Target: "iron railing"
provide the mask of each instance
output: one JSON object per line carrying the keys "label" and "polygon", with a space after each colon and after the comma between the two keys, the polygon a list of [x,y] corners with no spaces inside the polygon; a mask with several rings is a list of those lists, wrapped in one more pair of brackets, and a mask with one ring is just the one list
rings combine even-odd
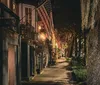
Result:
{"label": "iron railing", "polygon": [[28,39],[34,40],[35,36],[35,28],[31,25],[28,23],[26,24],[21,24],[20,27],[20,34],[22,35],[22,39],[25,39],[30,40]]}

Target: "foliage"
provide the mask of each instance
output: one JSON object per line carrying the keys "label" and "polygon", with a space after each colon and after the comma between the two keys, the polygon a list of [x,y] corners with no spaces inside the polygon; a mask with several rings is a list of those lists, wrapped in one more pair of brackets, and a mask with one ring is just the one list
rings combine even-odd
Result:
{"label": "foliage", "polygon": [[73,65],[79,65],[84,66],[84,57],[73,57],[71,63]]}
{"label": "foliage", "polygon": [[72,58],[67,57],[66,60],[68,62],[70,62]]}
{"label": "foliage", "polygon": [[73,57],[71,63],[73,72],[75,76],[76,80],[78,83],[78,85],[87,85],[85,84],[87,83],[84,84],[84,82],[86,82],[87,77],[87,73],[86,66],[84,66],[84,58],[82,57]]}
{"label": "foliage", "polygon": [[78,66],[79,67],[76,66],[73,70],[74,73],[76,77],[76,81],[78,82],[82,82],[86,81],[87,77],[87,70],[85,68]]}

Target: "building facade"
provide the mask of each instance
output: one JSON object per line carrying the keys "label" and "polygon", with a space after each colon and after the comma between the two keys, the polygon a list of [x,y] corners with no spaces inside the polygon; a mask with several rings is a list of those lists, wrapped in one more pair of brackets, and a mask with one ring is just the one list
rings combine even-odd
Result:
{"label": "building facade", "polygon": [[20,42],[19,27],[19,18],[13,11],[14,7],[10,7],[13,5],[9,3],[13,3],[13,2],[9,0],[10,1],[6,0],[1,0],[0,3],[0,35],[1,33],[0,38],[0,51],[1,55],[0,60],[0,84],[3,85],[17,85],[20,80],[19,75],[19,64],[18,60],[19,62],[20,52]]}
{"label": "building facade", "polygon": [[[1,57],[0,58],[0,85],[20,85],[22,80],[30,80],[31,77],[34,77],[34,75],[38,74],[45,68],[50,64],[52,63],[52,52],[53,44],[51,43],[55,42],[53,40],[55,35],[54,32],[53,19],[52,15],[51,4],[50,0],[47,0],[45,3],[45,0],[41,0],[37,2],[37,0],[32,1],[22,0],[24,1],[10,0],[0,0],[0,35],[1,33],[0,40],[0,53]],[[42,28],[39,32],[39,27]]]}
{"label": "building facade", "polygon": [[22,81],[23,79],[27,80],[27,79],[29,80],[31,76],[34,76],[35,74],[35,49],[34,51],[35,45],[34,46],[33,42],[35,39],[35,27],[36,29],[35,25],[36,27],[35,12],[36,9],[34,5],[29,4],[22,2],[20,3],[19,4],[19,10],[20,24],[21,39],[21,77]]}

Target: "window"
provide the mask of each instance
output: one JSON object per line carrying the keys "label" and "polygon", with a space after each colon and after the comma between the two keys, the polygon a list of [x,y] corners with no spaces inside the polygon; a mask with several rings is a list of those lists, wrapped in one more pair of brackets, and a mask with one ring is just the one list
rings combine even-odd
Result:
{"label": "window", "polygon": [[16,12],[16,5],[14,1],[13,4],[13,9],[12,9],[15,14]]}
{"label": "window", "polygon": [[10,4],[10,8],[15,14],[16,12],[16,4],[14,0],[9,0]]}
{"label": "window", "polygon": [[30,8],[25,8],[25,12],[26,20],[25,18],[26,23],[32,24],[32,9]]}
{"label": "window", "polygon": [[28,20],[28,8],[25,8],[25,12],[26,20],[25,20],[27,24]]}

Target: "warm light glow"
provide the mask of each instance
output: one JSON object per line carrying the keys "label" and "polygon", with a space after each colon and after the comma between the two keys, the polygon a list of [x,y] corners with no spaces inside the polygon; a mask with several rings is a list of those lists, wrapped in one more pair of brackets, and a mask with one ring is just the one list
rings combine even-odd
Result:
{"label": "warm light glow", "polygon": [[56,47],[58,47],[58,44],[56,42]]}
{"label": "warm light glow", "polygon": [[49,36],[49,40],[51,40],[51,36]]}
{"label": "warm light glow", "polygon": [[39,35],[39,39],[43,41],[47,40],[46,39],[46,37],[44,33],[42,33]]}
{"label": "warm light glow", "polygon": [[38,26],[38,29],[41,30],[41,26]]}

